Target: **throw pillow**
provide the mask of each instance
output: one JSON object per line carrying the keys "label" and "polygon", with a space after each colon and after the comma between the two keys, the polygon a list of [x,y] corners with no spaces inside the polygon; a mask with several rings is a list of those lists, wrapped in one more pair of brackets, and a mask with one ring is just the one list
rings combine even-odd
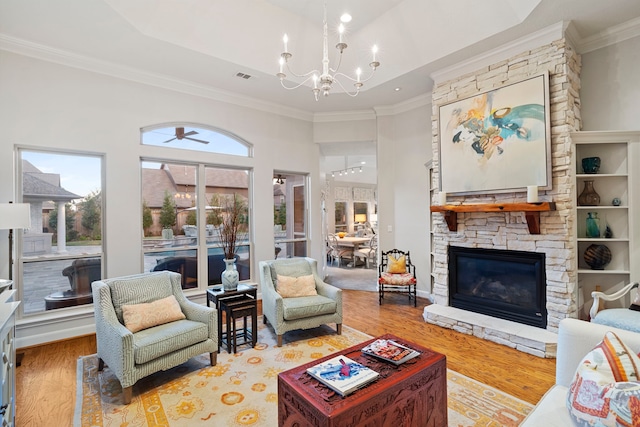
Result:
{"label": "throw pillow", "polygon": [[171,322],[173,321],[185,319],[186,317],[182,311],[179,304],[174,295],[148,303],[129,305],[122,306],[123,316],[125,327],[134,333],[141,330]]}
{"label": "throw pillow", "polygon": [[311,296],[317,295],[314,276],[312,275],[300,276],[296,277],[277,275],[277,280],[276,291],[284,298]]}
{"label": "throw pillow", "polygon": [[640,383],[638,379],[640,360],[613,332],[607,332],[602,342],[584,357],[578,367],[573,381],[570,385],[566,403],[573,421],[580,426],[596,425],[606,427],[640,425]]}
{"label": "throw pillow", "polygon": [[397,258],[397,259],[390,255],[388,257],[388,263],[387,272],[394,274],[402,273],[406,273],[406,260],[404,255]]}

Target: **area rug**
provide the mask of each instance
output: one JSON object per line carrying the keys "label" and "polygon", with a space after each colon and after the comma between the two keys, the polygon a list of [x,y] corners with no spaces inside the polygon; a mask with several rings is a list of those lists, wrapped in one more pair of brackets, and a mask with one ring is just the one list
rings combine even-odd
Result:
{"label": "area rug", "polygon": [[[74,427],[116,426],[121,427],[175,427],[201,425],[220,426],[277,426],[277,373],[368,340],[369,336],[344,325],[342,335],[336,335],[334,330],[326,326],[310,330],[288,333],[283,347],[278,348],[272,330],[261,325],[257,347],[251,349],[243,346],[236,354],[229,354],[223,349],[219,355],[217,366],[210,367],[208,355],[198,356],[175,368],[154,374],[139,381],[134,387],[130,405],[121,405],[121,386],[107,366],[101,373],[97,371],[98,360],[96,355],[78,358],[76,408],[74,418]],[[452,371],[447,372],[449,426],[458,427],[487,426],[517,427],[533,406],[527,403]]]}

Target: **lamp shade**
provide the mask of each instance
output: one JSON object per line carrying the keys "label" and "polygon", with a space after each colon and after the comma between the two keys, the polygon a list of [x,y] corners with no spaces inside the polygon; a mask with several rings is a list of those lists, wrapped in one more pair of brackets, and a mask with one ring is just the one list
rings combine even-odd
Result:
{"label": "lamp shade", "polygon": [[363,223],[366,222],[367,218],[366,214],[356,214],[354,217],[355,222]]}
{"label": "lamp shade", "polygon": [[30,228],[30,204],[26,203],[0,203],[0,229],[25,229]]}

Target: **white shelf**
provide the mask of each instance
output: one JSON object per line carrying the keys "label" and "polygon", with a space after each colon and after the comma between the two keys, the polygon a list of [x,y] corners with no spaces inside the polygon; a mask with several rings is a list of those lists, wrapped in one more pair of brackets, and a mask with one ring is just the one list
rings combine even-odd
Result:
{"label": "white shelf", "polygon": [[[574,180],[577,200],[583,190],[585,181],[593,181],[593,187],[600,197],[600,204],[596,206],[578,206],[576,199],[575,215],[577,285],[580,293],[585,296],[584,306],[590,306],[590,295],[597,285],[605,292],[615,291],[629,282],[636,275],[638,261],[631,258],[638,245],[638,235],[633,223],[635,215],[633,208],[638,203],[637,189],[634,196],[633,184],[636,179],[634,172],[638,168],[637,159],[633,159],[637,148],[632,145],[640,140],[640,132],[576,132],[571,135],[574,146]],[[589,269],[584,260],[584,252],[591,244],[600,244],[608,247],[612,255],[611,262],[602,270]],[[586,238],[586,219],[589,212],[595,212],[600,221],[601,238]],[[600,168],[596,174],[585,174],[582,169],[582,158],[598,156],[601,160]],[[610,239],[603,236],[603,229],[608,225],[613,235]],[[613,198],[619,198],[622,203],[616,207],[612,204]]]}

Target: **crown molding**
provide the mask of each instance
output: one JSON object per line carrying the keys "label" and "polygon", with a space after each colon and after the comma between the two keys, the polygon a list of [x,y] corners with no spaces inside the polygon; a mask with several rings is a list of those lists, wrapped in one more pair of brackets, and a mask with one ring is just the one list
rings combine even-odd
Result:
{"label": "crown molding", "polygon": [[518,39],[502,47],[490,50],[467,60],[446,68],[442,69],[431,74],[434,84],[453,79],[463,75],[471,73],[489,65],[502,61],[517,55],[524,51],[537,48],[541,46],[563,38],[565,29],[569,22],[562,21]]}
{"label": "crown molding", "polygon": [[640,36],[640,18],[636,18],[615,26],[614,26],[594,35],[578,40],[576,47],[577,52],[581,54],[586,53],[605,47],[633,38]]}
{"label": "crown molding", "polygon": [[355,111],[332,112],[327,112],[315,113],[313,119],[314,124],[315,123],[340,122],[349,121],[374,120],[376,119],[375,112],[371,110],[353,110]]}
{"label": "crown molding", "polygon": [[86,56],[73,53],[5,35],[0,34],[0,50],[6,51],[41,60],[96,73],[183,93],[248,108],[301,120],[312,121],[314,117],[312,113],[240,95],[230,92],[157,73],[153,73]]}
{"label": "crown molding", "polygon": [[419,95],[415,97],[396,104],[389,106],[378,106],[374,107],[377,116],[382,116],[395,115],[407,112],[415,109],[424,107],[431,104],[432,100],[432,95],[430,90],[428,93]]}

